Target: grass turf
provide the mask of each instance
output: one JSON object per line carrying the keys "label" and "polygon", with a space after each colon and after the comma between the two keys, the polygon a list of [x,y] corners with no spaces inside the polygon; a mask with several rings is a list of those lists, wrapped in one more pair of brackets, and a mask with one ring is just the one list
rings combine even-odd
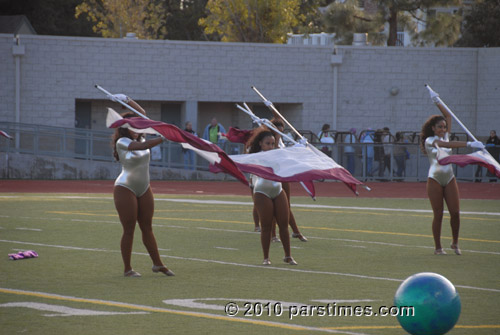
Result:
{"label": "grass turf", "polygon": [[[151,273],[151,262],[141,242],[140,231],[136,230],[133,260],[134,269],[143,274],[142,278],[123,278],[119,245],[121,229],[111,196],[82,194],[1,194],[0,199],[0,252],[4,255],[0,260],[0,322],[4,333],[48,334],[57,333],[88,334],[141,334],[246,333],[271,332],[275,334],[335,332],[357,334],[404,334],[395,317],[367,316],[323,316],[311,315],[311,306],[338,308],[342,306],[370,306],[375,313],[382,306],[392,306],[394,293],[402,280],[417,272],[435,272],[443,275],[456,285],[462,301],[462,312],[457,325],[449,334],[496,334],[500,328],[497,311],[500,306],[500,288],[498,263],[500,239],[498,201],[461,200],[461,240],[462,256],[455,256],[450,249],[450,228],[445,214],[442,242],[449,255],[434,256],[430,224],[432,217],[427,199],[322,198],[313,203],[309,198],[292,197],[293,211],[300,228],[309,239],[307,244],[292,238],[292,254],[300,265],[294,267],[283,264],[281,243],[272,243],[270,267],[261,266],[262,254],[258,232],[254,234],[249,197],[202,196],[198,197],[156,195],[154,229],[163,260],[177,275],[171,278]],[[29,249],[37,251],[39,258],[14,261],[9,260],[6,254]],[[227,317],[223,307],[230,302],[236,302],[240,309],[236,317]],[[288,304],[302,308],[302,316],[289,317]]]}

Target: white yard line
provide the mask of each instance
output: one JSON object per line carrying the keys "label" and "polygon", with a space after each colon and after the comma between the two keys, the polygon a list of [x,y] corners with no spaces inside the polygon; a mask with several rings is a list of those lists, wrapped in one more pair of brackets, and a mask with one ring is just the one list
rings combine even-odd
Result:
{"label": "white yard line", "polygon": [[[319,274],[349,277],[361,279],[377,280],[401,282],[405,279],[373,276],[359,274],[310,270],[306,270],[294,268],[288,268],[268,266],[249,264],[222,261],[211,259],[205,259],[167,255],[161,255],[162,257],[176,259],[186,261],[190,261],[210,263],[235,266],[241,267],[254,268],[269,270],[285,271],[298,273]],[[74,250],[98,252],[104,252],[119,253],[119,250],[111,250],[95,248],[87,248],[70,246],[46,244],[40,243],[22,241],[0,240],[0,242],[6,243],[45,247],[57,248]],[[457,287],[461,288],[485,291],[500,293],[500,289],[488,288],[470,286],[454,285]],[[146,253],[139,253],[135,252],[132,254],[139,255],[150,256]]]}
{"label": "white yard line", "polygon": [[145,312],[151,312],[162,313],[186,316],[209,319],[243,323],[292,330],[313,331],[329,333],[352,335],[365,335],[364,333],[360,333],[342,330],[336,330],[323,328],[303,326],[296,324],[267,321],[238,317],[234,317],[218,314],[188,311],[171,309],[113,301],[86,298],[69,296],[42,292],[13,289],[0,287],[0,293],[34,297],[62,301],[85,303],[96,305],[116,307]]}

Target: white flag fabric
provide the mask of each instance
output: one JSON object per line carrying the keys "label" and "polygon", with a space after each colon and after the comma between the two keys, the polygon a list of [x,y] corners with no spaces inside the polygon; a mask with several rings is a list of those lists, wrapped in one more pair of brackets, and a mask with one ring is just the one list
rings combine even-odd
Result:
{"label": "white flag fabric", "polygon": [[356,185],[364,184],[355,178],[343,167],[314,147],[308,144],[307,146],[300,145],[251,154],[235,155],[229,156],[237,165],[240,170],[244,172],[253,174],[266,179],[284,182],[302,182],[312,197],[316,196],[313,184],[313,180],[338,180],[344,182],[352,191],[356,193]]}
{"label": "white flag fabric", "polygon": [[284,182],[301,182],[312,197],[315,195],[313,180],[338,180],[343,182],[356,194],[356,185],[364,184],[356,179],[344,168],[338,164],[332,159],[311,145],[290,147],[251,154],[235,155],[228,156],[221,148],[214,144],[199,138],[172,125],[137,117],[124,119],[109,107],[108,111],[107,126],[111,128],[126,127],[136,132],[162,135],[167,139],[181,144],[186,149],[191,149],[210,163],[210,171],[216,173],[221,172],[228,173],[248,186],[248,182],[243,172],[253,174],[266,179]]}

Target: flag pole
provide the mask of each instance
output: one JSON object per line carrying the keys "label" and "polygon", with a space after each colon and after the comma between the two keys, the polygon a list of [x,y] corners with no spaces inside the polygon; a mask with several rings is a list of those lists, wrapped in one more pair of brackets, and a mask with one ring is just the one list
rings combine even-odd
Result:
{"label": "flag pole", "polygon": [[289,123],[275,107],[271,101],[267,100],[255,86],[251,86],[251,87],[260,97],[263,101],[266,106],[273,112],[277,114],[290,128],[298,135],[300,139],[304,138],[302,134],[301,134]]}
{"label": "flag pole", "polygon": [[[241,107],[240,105],[236,104],[237,108],[249,115],[255,123],[261,125],[263,124],[270,128],[274,131],[280,134],[280,135],[296,145],[298,143],[286,134],[278,130],[276,126],[266,119],[261,119],[256,116],[251,110],[246,103],[243,103],[245,107],[245,108]],[[304,189],[311,197],[315,202],[317,200],[316,199],[311,192],[303,182],[301,182],[303,181],[299,182]]]}
{"label": "flag pole", "polygon": [[260,125],[265,125],[270,128],[277,133],[281,135],[281,136],[294,144],[298,144],[298,142],[297,142],[287,135],[277,129],[276,126],[266,119],[261,119],[256,116],[251,110],[245,102],[244,104],[245,108],[241,107],[240,105],[236,104],[237,108],[244,112],[250,116],[254,122]]}
{"label": "flag pole", "polygon": [[428,90],[431,98],[435,103],[439,104],[445,108],[448,113],[452,116],[463,129],[467,134],[473,141],[477,141],[476,137],[470,132],[467,128],[458,118],[451,110],[442,100],[439,96],[439,94],[432,90],[432,88],[427,84],[425,84],[425,86]]}
{"label": "flag pole", "polygon": [[[117,99],[116,102],[120,103],[123,106],[127,108],[136,114],[146,119],[151,119],[149,118],[135,109],[133,107],[122,101]],[[95,87],[96,88],[108,96],[112,96],[112,94],[105,89],[101,87],[102,86],[96,84]]]}

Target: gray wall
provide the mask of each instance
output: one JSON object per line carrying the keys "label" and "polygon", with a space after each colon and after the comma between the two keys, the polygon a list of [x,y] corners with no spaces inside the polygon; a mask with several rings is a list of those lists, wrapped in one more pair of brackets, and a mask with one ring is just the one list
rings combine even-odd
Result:
{"label": "gray wall", "polygon": [[[183,118],[190,118],[199,134],[214,114],[226,126],[252,127],[249,118],[234,108],[234,103],[260,103],[260,99],[249,87],[254,85],[280,108],[296,129],[307,129],[318,132],[324,122],[336,125],[337,130],[375,128],[389,126],[393,132],[400,130],[418,130],[429,115],[439,113],[428,97],[424,84],[429,83],[472,132],[480,136],[488,136],[490,128],[500,130],[500,48],[436,48],[336,47],[336,53],[343,58],[338,67],[337,85],[334,84],[334,67],[331,63],[333,47],[265,44],[135,40],[22,35],[19,43],[26,49],[20,59],[20,122],[69,127],[74,127],[75,100],[92,101],[92,129],[104,129],[105,107],[110,106],[117,108],[93,87],[97,83],[115,93],[125,93],[144,104],[153,119],[159,119],[162,102],[175,101],[188,102]],[[12,35],[0,34],[0,121],[14,122],[16,111],[15,87],[16,83],[16,70]],[[400,90],[396,96],[389,93],[392,87]],[[335,116],[335,91],[337,111]]]}

